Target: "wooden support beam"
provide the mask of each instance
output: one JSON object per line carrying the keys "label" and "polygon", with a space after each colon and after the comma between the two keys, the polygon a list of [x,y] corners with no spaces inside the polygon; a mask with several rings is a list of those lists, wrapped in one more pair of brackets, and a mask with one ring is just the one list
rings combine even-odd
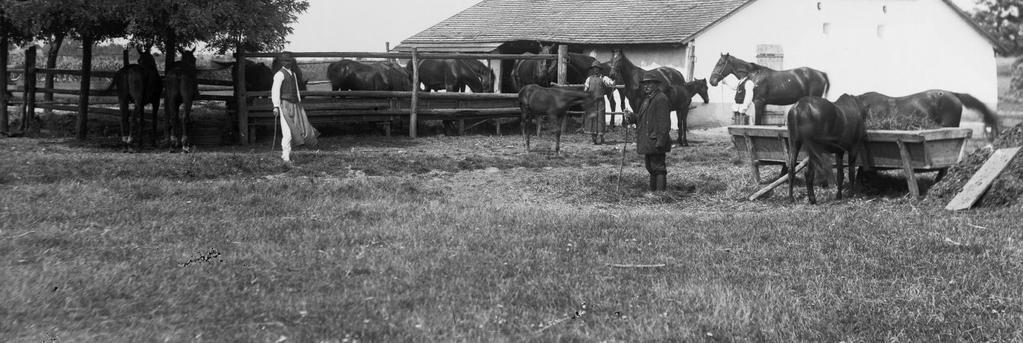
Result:
{"label": "wooden support beam", "polygon": [[988,189],[993,182],[1001,172],[1013,159],[1020,149],[1019,147],[1000,149],[996,150],[973,176],[969,180],[960,192],[949,202],[945,208],[947,210],[954,211],[963,210],[971,208]]}
{"label": "wooden support beam", "polygon": [[[9,134],[8,100],[6,89],[7,89],[7,82],[9,79],[9,67],[7,64],[9,60],[8,46],[9,42],[6,32],[0,32],[0,79],[3,85],[4,91],[0,91],[0,134]],[[1,16],[0,19],[0,30],[3,30],[4,20]]]}
{"label": "wooden support beam", "polygon": [[[92,51],[95,40],[88,36],[85,36],[81,38],[82,44],[82,57],[80,88],[80,94],[89,94],[91,84],[92,64]],[[79,96],[79,109],[76,126],[76,137],[79,141],[87,139],[88,131],[89,96]]]}
{"label": "wooden support beam", "polygon": [[905,174],[910,194],[913,199],[919,199],[920,194],[914,170],[911,164],[911,156],[905,144],[902,140],[897,140],[896,143],[897,143],[902,163],[903,174]]}
{"label": "wooden support beam", "polygon": [[413,68],[412,82],[413,88],[411,92],[410,117],[409,124],[409,135],[412,139],[417,137],[417,130],[418,122],[417,111],[419,95],[419,84],[420,80],[419,71],[419,60],[417,48],[413,47],[410,56]]}
{"label": "wooden support beam", "polygon": [[803,169],[807,166],[809,162],[809,158],[805,158],[796,166],[795,170],[790,171],[773,182],[760,190],[751,195],[748,199],[751,201],[755,200],[777,187],[784,183],[789,182],[794,178],[790,177],[797,172]]}
{"label": "wooden support beam", "polygon": [[32,122],[35,117],[35,89],[37,84],[36,75],[36,67],[37,45],[31,44],[24,54],[25,58],[25,72],[23,78],[25,92],[23,96],[25,100],[22,116],[22,124],[21,131],[27,135],[34,125]]}
{"label": "wooden support beam", "polygon": [[567,84],[567,76],[568,54],[568,45],[562,44],[558,46],[558,62],[557,71],[558,69],[557,82],[559,84]]}
{"label": "wooden support beam", "polygon": [[232,68],[232,72],[234,85],[234,94],[235,98],[233,103],[235,108],[236,118],[236,132],[238,144],[245,145],[249,143],[250,136],[248,130],[249,130],[248,109],[247,105],[248,97],[246,87],[244,64],[246,55],[240,44],[236,49],[235,57],[236,61]]}

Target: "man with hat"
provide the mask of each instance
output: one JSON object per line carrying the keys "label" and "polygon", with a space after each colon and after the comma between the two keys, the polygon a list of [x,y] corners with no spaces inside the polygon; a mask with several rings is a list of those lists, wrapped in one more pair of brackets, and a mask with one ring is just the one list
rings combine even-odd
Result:
{"label": "man with hat", "polygon": [[639,102],[637,113],[626,112],[626,122],[637,125],[636,132],[637,153],[644,155],[646,168],[650,175],[650,191],[665,191],[667,170],[666,163],[666,155],[671,149],[671,139],[669,135],[670,127],[670,105],[667,97],[662,90],[662,81],[656,73],[648,71],[643,76],[641,83],[642,98]]}
{"label": "man with hat", "polygon": [[611,78],[603,75],[601,71],[602,64],[595,59],[587,70],[588,76],[584,84],[584,91],[590,93],[591,98],[599,100],[590,103],[585,109],[584,124],[583,122],[584,131],[591,134],[593,144],[603,144],[606,130],[604,97],[608,87],[614,87],[615,83]]}
{"label": "man with hat", "polygon": [[299,77],[295,71],[297,67],[297,62],[290,52],[284,52],[273,61],[273,65],[279,69],[275,71],[271,92],[271,100],[274,106],[273,111],[274,116],[279,117],[282,133],[282,159],[286,162],[291,162],[290,154],[293,146],[310,145],[316,145],[319,132],[310,124],[305,111],[301,104]]}

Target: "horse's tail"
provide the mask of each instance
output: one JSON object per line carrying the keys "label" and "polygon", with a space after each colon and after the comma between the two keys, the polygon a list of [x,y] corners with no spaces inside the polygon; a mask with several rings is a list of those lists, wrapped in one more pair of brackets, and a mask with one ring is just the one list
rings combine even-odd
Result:
{"label": "horse's tail", "polygon": [[975,110],[981,113],[984,122],[986,126],[990,127],[996,136],[999,131],[999,120],[996,114],[992,111],[983,103],[971,95],[964,93],[959,93],[949,92],[956,96],[964,106]]}
{"label": "horse's tail", "polygon": [[125,77],[125,69],[121,68],[123,69],[117,71],[114,78],[112,78],[110,84],[101,92],[104,94],[114,94],[117,87],[118,80],[119,80]]}

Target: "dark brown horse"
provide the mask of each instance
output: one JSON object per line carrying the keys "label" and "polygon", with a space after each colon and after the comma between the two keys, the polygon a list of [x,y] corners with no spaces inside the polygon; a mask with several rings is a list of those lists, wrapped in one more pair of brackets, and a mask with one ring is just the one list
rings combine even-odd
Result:
{"label": "dark brown horse", "polygon": [[767,105],[790,105],[806,96],[826,97],[829,86],[829,81],[826,73],[807,67],[779,71],[760,65],[744,61],[728,54],[722,54],[715,66],[708,81],[711,86],[717,86],[720,80],[729,75],[734,75],[740,79],[747,79],[755,85],[752,97],[752,101],[755,109],[755,124],[762,124]]}
{"label": "dark brown horse", "polygon": [[[191,122],[191,109],[193,102],[199,94],[198,89],[196,61],[193,50],[180,50],[181,60],[174,62],[166,74],[166,85],[165,96],[167,129],[169,140],[170,151],[174,152],[179,149],[184,152],[189,152],[191,147],[188,132],[188,127]],[[174,58],[170,54],[168,58]]]}
{"label": "dark brown horse", "polygon": [[[156,147],[157,135],[157,117],[163,86],[155,60],[150,51],[151,45],[144,48],[135,47],[139,54],[138,64],[130,64],[117,71],[110,87],[116,88],[121,115],[121,126],[122,142],[125,149],[132,148],[133,143],[135,151],[141,150],[142,146],[141,134],[144,123],[144,107],[148,104],[152,104],[153,111],[151,141],[152,145]],[[134,111],[130,111],[129,106],[132,102],[135,106]]]}
{"label": "dark brown horse", "polygon": [[897,121],[925,117],[935,124],[945,127],[959,127],[964,107],[978,111],[982,116],[985,126],[985,135],[989,142],[993,142],[999,132],[999,121],[996,114],[976,98],[968,94],[935,89],[925,91],[901,97],[892,97],[876,92],[870,92],[859,95],[857,99],[866,109],[868,118],[877,118],[892,117]]}
{"label": "dark brown horse", "polygon": [[[430,91],[464,92],[468,89],[475,93],[493,92],[494,72],[483,63],[477,60],[453,59],[427,59],[420,62],[419,67],[419,80],[422,85],[421,90]],[[413,66],[410,62],[406,67],[406,72],[411,75]]]}
{"label": "dark brown horse", "polygon": [[245,59],[244,64],[246,90],[251,91],[267,91],[271,90],[273,79],[273,73],[269,67],[264,64]]}
{"label": "dark brown horse", "polygon": [[686,82],[685,87],[689,93],[693,96],[698,95],[702,98],[704,104],[708,104],[709,102],[708,87],[706,79],[697,79],[692,81]]}
{"label": "dark brown horse", "polygon": [[[576,53],[569,53],[567,67],[566,80],[568,84],[584,84],[588,76],[588,70],[597,59],[588,55]],[[604,92],[606,101],[609,105],[612,111],[615,111],[619,104],[615,100],[613,93],[618,88],[612,87],[605,87]],[[611,71],[610,64],[605,62],[600,62],[601,66],[600,71],[602,75],[610,76]],[[548,77],[553,80],[556,79],[556,68],[554,68],[553,73]],[[623,81],[615,79],[616,85],[624,85]],[[615,120],[612,114],[611,121],[612,128]]]}
{"label": "dark brown horse", "polygon": [[570,107],[578,105],[585,106],[597,100],[590,97],[590,93],[562,88],[549,88],[531,84],[523,87],[519,92],[519,99],[522,116],[521,121],[521,128],[526,144],[527,153],[530,147],[530,137],[525,124],[538,115],[546,114],[549,121],[555,125],[559,125],[555,134],[556,141],[555,150],[556,155],[560,150],[560,138],[567,125],[567,112]]}
{"label": "dark brown horse", "polygon": [[[521,91],[526,85],[535,84],[544,87],[549,87],[553,81],[557,81],[551,76],[556,74],[556,64],[548,60],[545,59],[541,60],[517,60],[512,70],[511,77],[514,89],[517,92]],[[550,54],[554,46],[541,44],[539,54]],[[522,54],[528,56],[533,54],[529,52]]]}
{"label": "dark brown horse", "polygon": [[[844,154],[849,153],[849,167],[850,193],[856,192],[856,161],[859,154],[863,152],[866,135],[864,120],[864,109],[853,95],[844,94],[834,103],[820,97],[810,96],[800,98],[787,114],[787,127],[789,135],[789,145],[788,170],[795,171],[799,152],[805,146],[810,162],[805,171],[805,181],[809,203],[815,204],[814,186],[815,174],[821,174],[827,180],[832,180],[835,176],[830,165],[825,165],[824,153],[834,153],[834,160],[838,167],[836,198],[842,200],[842,190],[844,179]],[[789,199],[794,202],[793,191],[795,177],[789,177]]]}
{"label": "dark brown horse", "polygon": [[[649,71],[659,75],[662,81],[663,92],[667,95],[672,108],[675,113],[679,128],[678,143],[683,146],[688,146],[687,135],[687,120],[692,94],[687,91],[685,78],[678,70],[668,67],[660,67]],[[638,106],[641,97],[640,82],[646,70],[637,66],[629,60],[621,50],[615,49],[612,55],[610,77],[615,80],[622,80],[625,87],[619,91],[628,99],[630,106]]]}
{"label": "dark brown horse", "polygon": [[346,90],[389,91],[410,91],[412,86],[406,70],[396,63],[388,61],[362,62],[353,60],[344,60],[332,63],[328,67],[327,72],[333,91]]}

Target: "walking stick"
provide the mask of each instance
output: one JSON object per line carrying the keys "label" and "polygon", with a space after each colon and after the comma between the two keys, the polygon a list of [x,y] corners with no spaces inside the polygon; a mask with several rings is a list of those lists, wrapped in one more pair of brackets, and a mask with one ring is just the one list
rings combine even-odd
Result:
{"label": "walking stick", "polygon": [[623,140],[624,141],[622,149],[622,153],[619,172],[618,177],[616,189],[616,193],[620,194],[620,189],[625,160],[627,144],[628,144],[628,134],[629,130],[628,126],[623,126],[625,132]]}

